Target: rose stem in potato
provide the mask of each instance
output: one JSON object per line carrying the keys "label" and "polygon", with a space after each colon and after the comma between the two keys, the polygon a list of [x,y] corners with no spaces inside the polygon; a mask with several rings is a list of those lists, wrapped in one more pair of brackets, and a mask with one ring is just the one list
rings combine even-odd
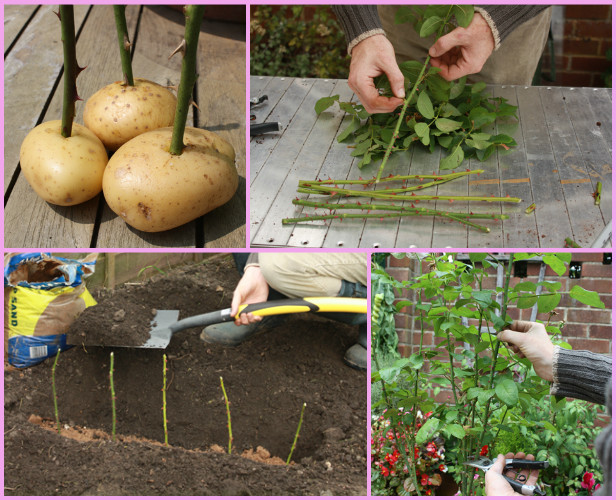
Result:
{"label": "rose stem in potato", "polygon": [[185,30],[185,51],[182,63],[180,82],[177,99],[177,104],[173,128],[170,150],[171,155],[181,155],[184,147],[183,139],[188,111],[192,97],[193,89],[197,79],[196,64],[196,55],[200,29],[203,18],[205,7],[202,5],[185,6],[186,25]]}
{"label": "rose stem in potato", "polygon": [[132,69],[130,49],[131,45],[129,38],[125,14],[126,5],[113,5],[116,28],[120,51],[121,61],[124,79],[124,85],[134,86],[134,82]]}
{"label": "rose stem in potato", "polygon": [[76,79],[79,74],[84,68],[79,67],[76,58],[76,44],[74,22],[74,10],[72,5],[60,5],[58,17],[60,18],[61,25],[64,59],[64,91],[61,134],[66,138],[71,137],[73,120],[75,115],[75,102],[80,99],[77,92],[76,83]]}

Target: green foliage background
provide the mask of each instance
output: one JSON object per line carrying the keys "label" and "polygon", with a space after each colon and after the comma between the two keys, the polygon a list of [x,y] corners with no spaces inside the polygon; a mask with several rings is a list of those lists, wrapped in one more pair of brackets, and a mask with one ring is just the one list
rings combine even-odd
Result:
{"label": "green foliage background", "polygon": [[250,26],[251,48],[250,60],[251,74],[263,76],[280,76],[326,78],[347,78],[350,60],[347,56],[345,36],[330,8],[326,6],[305,7],[300,5],[286,6],[278,6],[258,5],[253,13]]}

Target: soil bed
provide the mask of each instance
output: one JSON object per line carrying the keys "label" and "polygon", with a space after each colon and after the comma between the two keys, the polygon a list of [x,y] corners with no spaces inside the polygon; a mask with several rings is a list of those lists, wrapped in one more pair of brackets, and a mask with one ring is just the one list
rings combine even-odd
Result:
{"label": "soil bed", "polygon": [[[5,372],[5,495],[367,495],[366,429],[366,375],[344,365],[342,358],[346,349],[355,342],[356,330],[352,327],[312,315],[294,315],[278,328],[257,335],[233,349],[201,342],[198,328],[176,333],[167,349],[114,348],[118,440],[111,442],[111,409],[108,378],[110,347],[76,346],[60,355],[56,375],[62,436],[48,429],[55,427],[51,384],[52,359],[25,370]],[[116,290],[94,294],[107,320],[124,315],[124,324],[134,323],[133,304],[143,304],[145,316],[158,309],[179,309],[180,318],[228,307],[239,276],[228,256],[173,270],[140,284],[128,284]],[[167,408],[170,447],[163,446],[162,403],[162,353],[169,357]],[[225,454],[228,439],[226,412],[220,385],[222,375],[231,405],[234,455]],[[304,421],[291,466],[271,465],[287,459],[304,401],[307,405]],[[109,329],[109,324],[101,320],[85,330]],[[246,450],[253,450],[251,460],[240,455]]]}

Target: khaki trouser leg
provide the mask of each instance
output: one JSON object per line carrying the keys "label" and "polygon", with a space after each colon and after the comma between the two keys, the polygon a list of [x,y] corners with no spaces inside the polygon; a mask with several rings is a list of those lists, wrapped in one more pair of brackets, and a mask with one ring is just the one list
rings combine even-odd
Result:
{"label": "khaki trouser leg", "polygon": [[367,258],[365,253],[260,253],[259,258],[259,264],[262,272],[269,285],[290,298],[295,298],[321,296],[337,296],[341,287],[341,280],[345,280],[353,283],[357,282],[367,285]]}
{"label": "khaki trouser leg", "polygon": [[[480,73],[468,77],[469,82],[483,81],[490,84],[530,85],[548,37],[552,8],[544,10],[538,15],[519,26],[506,38],[497,51],[493,52]],[[396,57],[399,63],[410,60],[424,61],[428,51],[433,42],[433,36],[421,39],[409,23],[398,25],[394,24],[394,17],[398,6],[379,6],[378,10],[384,30],[396,51]]]}

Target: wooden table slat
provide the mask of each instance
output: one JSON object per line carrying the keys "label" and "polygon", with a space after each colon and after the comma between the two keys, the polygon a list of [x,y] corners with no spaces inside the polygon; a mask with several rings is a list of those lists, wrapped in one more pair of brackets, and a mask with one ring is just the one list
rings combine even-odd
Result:
{"label": "wooden table slat", "polygon": [[[336,239],[335,247],[348,247],[344,241],[345,235],[336,236],[337,221],[314,221],[305,223],[298,223],[293,226],[288,245],[294,247],[321,247],[328,236]],[[349,172],[352,167],[353,159],[346,151],[340,148],[330,148],[318,174],[311,179],[306,176],[301,179],[313,180],[315,178],[323,179],[325,175],[320,172],[327,172],[327,176],[333,179],[347,179]],[[347,100],[352,98],[352,92],[346,83],[337,81],[332,93],[340,95],[340,99]],[[302,217],[304,213],[314,213],[314,209],[303,210],[302,207],[296,206],[294,212],[290,213],[290,217]],[[349,116],[341,121],[338,129],[335,133],[335,137],[345,128],[350,120]],[[307,199],[313,201],[322,201],[321,197],[308,195]],[[341,202],[340,197],[331,199],[332,202]],[[320,210],[319,213],[329,213],[325,210]],[[353,243],[352,248],[358,246]],[[297,194],[290,201],[294,198]]]}
{"label": "wooden table slat", "polygon": [[[294,80],[290,78],[283,79],[277,78],[271,80],[267,88],[268,101],[262,104],[256,111],[261,114],[268,111],[262,120],[258,119],[256,123],[262,123],[266,121],[280,122],[284,134],[291,124],[296,127],[310,119],[310,117],[296,117],[297,110],[312,87],[313,80]],[[252,149],[250,167],[250,186],[255,183],[263,165],[277,146],[281,137],[281,133],[268,133],[251,139],[251,144],[256,145]]]}
{"label": "wooden table slat", "polygon": [[[539,247],[536,213],[525,214],[525,210],[534,202],[533,189],[531,185],[524,143],[524,138],[521,125],[517,120],[509,119],[509,120],[497,123],[497,132],[511,136],[519,145],[505,152],[497,151],[500,173],[501,191],[502,195],[522,199],[521,204],[503,204],[502,213],[508,215],[509,219],[503,222],[504,247],[511,247],[532,248]],[[508,100],[509,104],[519,106],[516,86],[502,86],[497,88],[497,94]]]}
{"label": "wooden table slat", "polygon": [[[282,225],[281,221],[292,209],[292,199],[298,196],[296,192],[299,179],[314,178],[319,171],[330,145],[335,141],[335,135],[339,126],[340,117],[322,114],[316,122],[312,119],[307,122],[301,121],[302,127],[293,127],[304,139],[299,148],[293,148],[297,155],[286,175],[277,178],[283,181],[254,239],[256,244],[269,243],[274,243],[282,238],[285,244],[292,233],[292,226]],[[330,95],[335,85],[335,81],[317,80],[312,87],[298,111],[299,116],[306,115],[310,116],[314,115],[314,105],[319,98],[324,95]],[[286,148],[287,144],[281,139],[279,144]],[[268,230],[275,227],[274,233]],[[258,180],[264,177],[262,172]]]}
{"label": "wooden table slat", "polygon": [[[466,168],[486,170],[481,176],[445,184],[429,191],[444,195],[463,194],[519,197],[523,200],[520,204],[439,202],[421,205],[457,211],[469,210],[510,215],[506,221],[488,220],[482,223],[491,229],[487,234],[441,218],[411,218],[358,221],[354,220],[336,220],[319,223],[298,224],[290,234],[278,225],[281,218],[315,211],[289,206],[285,198],[291,196],[289,177],[293,178],[296,158],[300,158],[308,141],[319,135],[321,126],[341,130],[346,118],[333,106],[319,117],[300,99],[287,99],[286,92],[277,103],[296,104],[289,114],[301,113],[302,130],[290,126],[275,140],[251,141],[251,169],[255,159],[258,174],[251,186],[251,244],[258,246],[307,246],[372,248],[441,247],[563,247],[565,237],[579,238],[585,246],[591,244],[604,227],[607,213],[611,211],[611,126],[611,94],[607,89],[562,89],[503,85],[487,87],[496,96],[502,96],[519,107],[520,123],[499,121],[492,131],[511,135],[519,145],[506,153],[500,149],[486,162],[472,160],[465,163]],[[405,154],[392,157],[386,172],[437,172],[441,149],[431,155],[417,145]],[[573,158],[588,170],[593,189],[597,180],[602,179],[604,192],[600,212],[591,206],[584,214],[578,214],[584,203],[584,186],[565,182],[570,176]],[[329,177],[336,167],[330,162],[340,162],[349,153],[347,145],[323,140],[319,147],[330,149],[320,156],[322,164],[318,167],[319,177]],[[376,173],[378,162],[358,172],[353,161],[348,178],[368,177]],[[557,94],[573,94],[564,100],[564,109],[553,100]],[[533,201],[538,206],[534,213],[526,214],[525,210]],[[310,91],[312,101],[329,94],[313,95],[319,79]],[[573,228],[581,225],[589,229],[583,234]],[[326,114],[337,123],[321,121]],[[295,79],[288,89],[292,89],[302,81]],[[593,120],[601,122],[601,126],[589,127]],[[340,167],[346,170],[349,159]],[[578,112],[577,107],[584,107],[585,112]],[[304,116],[307,108],[311,115]]]}

